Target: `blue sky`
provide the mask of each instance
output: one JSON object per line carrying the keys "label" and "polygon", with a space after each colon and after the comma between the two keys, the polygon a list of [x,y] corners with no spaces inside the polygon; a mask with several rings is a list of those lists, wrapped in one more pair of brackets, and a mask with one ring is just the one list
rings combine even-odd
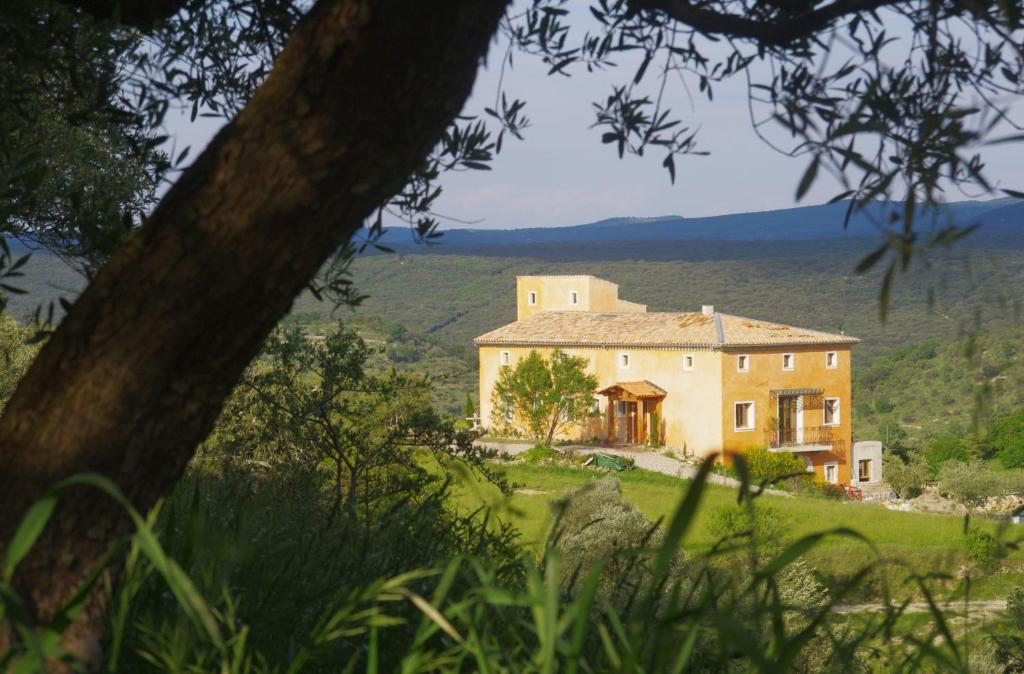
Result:
{"label": "blue sky", "polygon": [[[667,99],[689,127],[699,128],[698,146],[711,155],[678,158],[675,186],[661,166],[662,155],[619,159],[612,146],[600,144],[600,131],[589,128],[593,121],[592,102],[606,97],[614,84],[625,83],[634,71],[628,65],[605,72],[575,74],[571,77],[547,76],[547,68],[537,59],[519,54],[504,81],[509,96],[527,100],[525,111],[532,123],[523,142],[508,140],[492,171],[470,171],[448,176],[444,181],[445,192],[436,206],[444,227],[507,228],[574,225],[615,216],[706,215],[785,208],[795,206],[795,189],[808,160],[783,156],[758,139],[750,126],[745,83],[740,79],[718,85],[711,103],[702,95],[689,96],[681,84],[669,85]],[[990,177],[1006,188],[1024,190],[1024,162],[1019,161],[1020,144],[991,147],[985,154]],[[480,114],[485,106],[493,106],[503,43],[495,42],[488,65],[482,69],[465,113]],[[183,118],[171,120],[169,127],[178,148],[193,144],[193,156],[218,127],[216,121],[199,119],[195,125]],[[823,173],[801,204],[822,203],[843,189],[829,176]],[[949,194],[949,200],[963,200],[970,195]]]}

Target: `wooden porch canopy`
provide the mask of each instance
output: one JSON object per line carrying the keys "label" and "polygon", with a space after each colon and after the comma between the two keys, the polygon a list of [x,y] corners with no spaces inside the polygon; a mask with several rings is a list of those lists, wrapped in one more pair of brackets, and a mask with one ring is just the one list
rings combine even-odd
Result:
{"label": "wooden porch canopy", "polygon": [[790,396],[809,395],[807,396],[821,395],[825,392],[820,388],[803,387],[805,388],[770,389],[770,393],[775,396]]}
{"label": "wooden porch canopy", "polygon": [[774,409],[778,403],[780,398],[803,397],[803,409],[820,409],[823,405],[823,395],[824,391],[822,388],[806,387],[796,388],[770,389],[769,394],[769,400],[770,408]]}
{"label": "wooden porch canopy", "polygon": [[620,400],[634,401],[663,398],[667,395],[666,391],[648,381],[627,382],[620,382],[599,391],[597,394]]}
{"label": "wooden porch canopy", "polygon": [[[611,444],[618,442],[628,444],[645,443],[651,436],[652,416],[667,395],[666,391],[648,381],[637,381],[633,382],[619,382],[597,392],[608,398],[607,413],[607,442]],[[616,405],[618,401],[622,402],[621,419],[617,434]]]}

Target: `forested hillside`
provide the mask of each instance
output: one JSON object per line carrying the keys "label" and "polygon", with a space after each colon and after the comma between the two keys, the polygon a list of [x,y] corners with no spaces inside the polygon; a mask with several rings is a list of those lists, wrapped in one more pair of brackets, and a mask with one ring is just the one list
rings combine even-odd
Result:
{"label": "forested hillside", "polygon": [[[474,336],[515,319],[515,276],[525,274],[593,274],[620,284],[620,297],[648,304],[651,311],[691,311],[712,303],[718,311],[851,334],[864,339],[857,349],[857,359],[870,359],[899,346],[929,338],[949,338],[970,330],[977,321],[991,328],[1014,326],[1018,319],[1018,288],[1024,288],[1024,251],[971,250],[935,260],[930,267],[896,277],[887,323],[879,322],[880,275],[857,275],[852,271],[869,246],[793,245],[787,250],[758,243],[735,242],[736,259],[678,260],[610,259],[590,261],[562,261],[472,256],[376,256],[357,261],[356,282],[369,297],[359,312],[384,315],[416,332],[434,335],[451,344],[469,346]],[[310,297],[300,302],[303,310],[312,309]],[[690,253],[698,254],[701,243],[693,242]]]}
{"label": "forested hillside", "polygon": [[947,340],[931,339],[896,349],[888,355],[877,357],[855,368],[854,379],[855,403],[855,430],[860,437],[884,438],[898,428],[913,445],[928,437],[950,432],[961,435],[974,429],[976,420],[983,435],[988,419],[1024,408],[1024,331],[1017,329],[980,334],[968,338]]}
{"label": "forested hillside", "polygon": [[[879,312],[880,273],[855,274],[856,263],[877,246],[876,239],[858,238],[803,241],[754,241],[593,242],[589,244],[502,245],[467,255],[446,254],[445,244],[417,248],[417,254],[376,254],[357,259],[353,276],[359,291],[369,296],[355,312],[333,310],[307,293],[298,300],[290,320],[315,331],[328,329],[338,319],[354,324],[369,341],[385,350],[375,363],[433,376],[436,401],[445,412],[461,413],[467,392],[476,391],[475,336],[515,319],[515,276],[527,274],[593,274],[618,283],[623,298],[648,304],[651,311],[690,311],[711,303],[718,311],[855,335],[863,340],[854,356],[857,405],[856,428],[859,437],[875,437],[898,424],[911,435],[929,435],[934,424],[968,424],[973,410],[974,386],[987,384],[982,373],[1005,364],[996,357],[1012,348],[1024,354],[1024,333],[1013,330],[1021,325],[1020,297],[1024,284],[1024,243],[1019,235],[979,233],[947,251],[937,251],[928,262],[916,259],[909,272],[895,277],[887,322],[881,323]],[[51,256],[36,255],[20,283],[32,292],[11,298],[11,313],[20,318],[57,296],[73,297],[82,280]],[[981,364],[963,357],[962,337],[986,330],[1000,346],[985,350]],[[1012,358],[1005,379],[995,379],[994,403],[1010,405],[1019,402]]]}

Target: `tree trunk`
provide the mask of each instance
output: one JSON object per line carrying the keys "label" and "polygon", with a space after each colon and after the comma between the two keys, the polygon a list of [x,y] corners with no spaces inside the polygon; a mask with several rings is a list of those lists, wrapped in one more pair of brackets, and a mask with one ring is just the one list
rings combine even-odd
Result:
{"label": "tree trunk", "polygon": [[[332,252],[351,237],[372,211],[400,188],[464,104],[507,0],[321,0],[291,37],[268,78],[238,117],[224,128],[166,195],[146,223],[129,237],[74,305],[22,380],[0,423],[0,541],[6,542],[31,502],[56,480],[83,471],[96,471],[113,479],[139,509],[146,509],[173,487],[198,444],[208,434],[227,395],[264,340]],[[34,550],[17,571],[16,587],[40,621],[52,616],[117,535],[128,531],[126,518],[110,500],[92,491],[70,491]],[[65,642],[78,658],[95,660],[107,599],[96,592]]]}

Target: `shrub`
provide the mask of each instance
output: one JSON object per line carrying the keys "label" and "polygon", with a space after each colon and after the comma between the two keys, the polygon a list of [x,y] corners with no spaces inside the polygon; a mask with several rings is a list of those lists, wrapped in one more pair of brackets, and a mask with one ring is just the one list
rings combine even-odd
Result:
{"label": "shrub", "polygon": [[948,495],[966,505],[974,505],[980,499],[1002,493],[1004,481],[983,463],[979,462],[972,462],[948,461],[940,467],[938,477],[938,485],[940,492]]}
{"label": "shrub", "polygon": [[954,461],[967,462],[970,457],[965,444],[961,437],[951,434],[944,434],[934,437],[929,440],[924,454],[932,474],[936,474],[942,464],[948,461]]}
{"label": "shrub", "polygon": [[392,362],[399,363],[410,363],[417,362],[420,358],[420,354],[416,348],[411,344],[393,344],[387,347],[387,356]]}
{"label": "shrub", "polygon": [[556,450],[550,447],[542,445],[537,445],[525,451],[520,455],[525,463],[531,464],[535,464],[554,461],[560,458],[561,454]]}
{"label": "shrub", "polygon": [[965,538],[965,543],[968,555],[973,563],[983,570],[991,570],[995,565],[998,558],[998,545],[993,535],[984,529],[974,528],[969,531]]}
{"label": "shrub", "polygon": [[776,579],[781,600],[784,605],[802,612],[809,612],[823,609],[829,602],[829,590],[817,577],[812,566],[804,559],[800,558],[783,568]]}
{"label": "shrub", "polygon": [[887,413],[891,412],[895,409],[895,405],[889,397],[880,396],[874,400],[874,405],[875,411],[879,413]]}
{"label": "shrub", "polygon": [[797,456],[788,452],[772,452],[765,448],[754,448],[743,453],[743,457],[747,464],[752,480],[758,482],[775,482],[787,477],[792,477],[797,480],[806,479],[807,471],[805,462]]}
{"label": "shrub", "polygon": [[992,424],[990,444],[1003,466],[1007,468],[1015,468],[1024,466],[1024,408],[1014,413],[997,418]]}
{"label": "shrub", "polygon": [[787,536],[790,523],[773,507],[746,501],[742,504],[732,503],[714,508],[708,514],[707,532],[716,542],[730,539],[755,541],[759,548],[773,549],[782,545]]}
{"label": "shrub", "polygon": [[899,497],[904,499],[911,498],[919,494],[923,485],[928,480],[929,470],[927,464],[921,454],[917,452],[906,452],[907,460],[905,461],[891,451],[886,452],[883,463],[883,478],[896,493]]}
{"label": "shrub", "polygon": [[840,500],[846,497],[846,491],[842,485],[830,483],[823,480],[815,479],[813,485],[817,494],[826,498],[836,500]]}
{"label": "shrub", "polygon": [[1007,606],[1005,612],[1007,618],[1006,633],[997,635],[993,637],[996,647],[994,656],[1003,666],[1000,672],[1024,672],[1024,588],[1014,587],[1007,599]]}
{"label": "shrub", "polygon": [[[548,545],[562,550],[562,591],[569,596],[577,594],[591,569],[599,562],[603,563],[597,589],[597,597],[608,602],[617,609],[627,606],[649,580],[652,554],[637,551],[660,547],[662,536],[657,525],[649,520],[632,504],[622,501],[620,484],[616,478],[603,478],[569,493],[553,504],[555,523],[549,535]],[[681,555],[676,561],[676,566],[681,566]]]}

